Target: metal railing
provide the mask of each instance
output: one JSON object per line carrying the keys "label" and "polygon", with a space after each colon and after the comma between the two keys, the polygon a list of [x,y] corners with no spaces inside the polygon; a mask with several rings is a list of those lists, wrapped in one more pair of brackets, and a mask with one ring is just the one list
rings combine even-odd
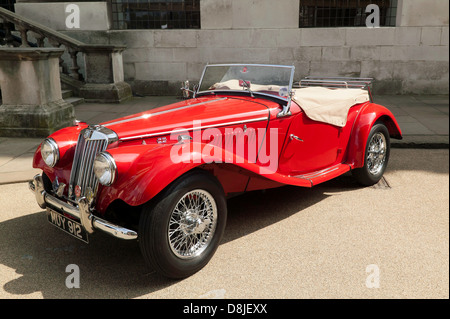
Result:
{"label": "metal railing", "polygon": [[371,102],[373,102],[372,87],[374,80],[373,78],[344,77],[327,77],[309,76],[302,79],[299,83],[299,88],[312,87],[322,87],[332,89],[362,89],[368,91]]}
{"label": "metal railing", "polygon": [[368,78],[346,77],[316,77],[310,76],[306,77],[300,81],[300,87],[306,87],[317,86],[329,88],[354,88],[365,89],[367,90],[372,88],[373,78]]}

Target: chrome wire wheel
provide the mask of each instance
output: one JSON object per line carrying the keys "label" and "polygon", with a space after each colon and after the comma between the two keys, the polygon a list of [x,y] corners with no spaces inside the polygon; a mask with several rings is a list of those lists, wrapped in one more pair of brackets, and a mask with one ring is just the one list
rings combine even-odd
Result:
{"label": "chrome wire wheel", "polygon": [[380,122],[374,124],[371,129],[368,136],[364,154],[364,161],[363,166],[352,169],[352,174],[361,185],[368,186],[374,185],[380,181],[388,165],[390,154],[390,137],[389,132],[385,124]]}
{"label": "chrome wire wheel", "polygon": [[143,206],[139,222],[139,245],[145,261],[149,268],[167,277],[175,279],[185,278],[205,267],[218,248],[225,229],[227,217],[227,203],[224,191],[219,181],[208,172],[198,169],[193,169],[178,178],[151,200]]}
{"label": "chrome wire wheel", "polygon": [[380,132],[376,132],[372,137],[369,143],[366,161],[367,162],[367,166],[369,173],[373,175],[377,175],[383,170],[386,159],[387,149],[387,143],[385,135]]}
{"label": "chrome wire wheel", "polygon": [[168,236],[169,245],[173,253],[178,257],[182,259],[190,259],[199,256],[208,246],[211,242],[217,225],[218,215],[216,203],[213,196],[209,192],[199,189],[195,189],[183,195],[174,208],[169,219]]}

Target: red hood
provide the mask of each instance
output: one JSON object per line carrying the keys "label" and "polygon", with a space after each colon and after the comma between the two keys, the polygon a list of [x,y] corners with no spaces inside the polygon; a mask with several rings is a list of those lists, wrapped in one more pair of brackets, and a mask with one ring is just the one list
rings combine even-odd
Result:
{"label": "red hood", "polygon": [[203,128],[229,124],[268,119],[269,117],[269,111],[267,106],[260,103],[255,103],[251,99],[213,96],[215,97],[209,97],[192,99],[172,104],[129,116],[102,123],[100,124],[111,129],[116,132],[121,140],[128,140],[137,137],[148,137],[166,134],[170,134],[173,130],[182,129],[190,130],[195,126],[197,128],[201,126]]}

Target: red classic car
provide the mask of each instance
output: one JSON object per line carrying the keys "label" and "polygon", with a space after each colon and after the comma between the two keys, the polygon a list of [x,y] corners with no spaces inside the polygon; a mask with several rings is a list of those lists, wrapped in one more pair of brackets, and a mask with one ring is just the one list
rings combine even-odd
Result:
{"label": "red classic car", "polygon": [[294,85],[294,66],[221,64],[206,66],[198,85],[191,91],[188,86],[182,88],[188,98],[177,103],[96,125],[77,122],[72,126],[57,131],[43,141],[34,155],[33,167],[43,169],[29,184],[41,208],[46,208],[49,221],[73,236],[87,242],[88,235],[96,231],[102,231],[121,239],[138,240],[145,262],[154,269],[167,277],[180,278],[191,275],[206,265],[217,249],[224,231],[227,215],[227,197],[244,192],[288,185],[312,187],[350,171],[362,185],[373,185],[380,180],[388,164],[391,138],[402,139],[401,131],[392,113],[384,107],[373,103],[370,91],[371,79],[341,78],[307,78]]}

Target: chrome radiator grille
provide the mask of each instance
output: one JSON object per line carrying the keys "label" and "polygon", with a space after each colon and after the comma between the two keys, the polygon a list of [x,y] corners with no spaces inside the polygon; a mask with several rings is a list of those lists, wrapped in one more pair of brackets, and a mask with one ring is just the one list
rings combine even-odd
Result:
{"label": "chrome radiator grille", "polygon": [[[101,152],[106,150],[109,144],[116,140],[116,134],[112,131],[101,126],[91,126],[81,131],[80,135],[79,135],[75,152],[70,179],[68,194],[70,199],[77,199],[81,197],[86,197],[95,196],[96,195],[99,183],[98,180],[94,174],[93,166],[96,155]],[[93,193],[88,196],[88,192],[92,192]]]}

